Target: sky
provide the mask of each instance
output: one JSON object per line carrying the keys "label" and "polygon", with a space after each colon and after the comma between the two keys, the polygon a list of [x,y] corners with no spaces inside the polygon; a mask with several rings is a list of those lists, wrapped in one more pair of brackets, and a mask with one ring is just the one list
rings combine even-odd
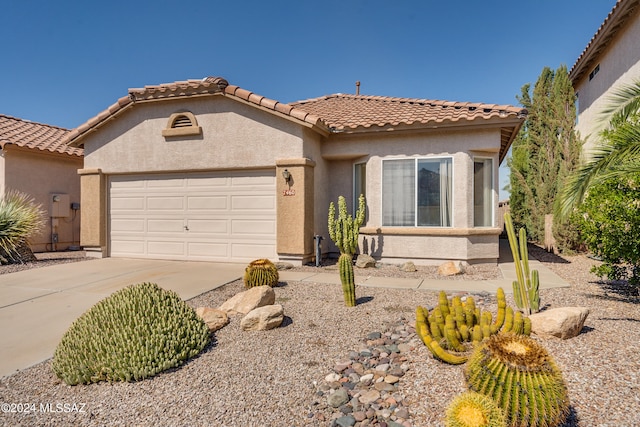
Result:
{"label": "sky", "polygon": [[[544,67],[572,66],[613,7],[616,0],[389,0],[245,0],[221,1],[111,0],[107,1],[67,0],[4,0],[0,20],[0,114],[71,129],[89,120],[128,93],[127,89],[219,75],[233,84],[274,100],[289,102],[338,93],[355,93],[355,81],[361,81],[360,94],[517,105],[523,84],[534,84]],[[501,171],[500,199],[508,197],[502,188],[508,180],[504,162]]]}

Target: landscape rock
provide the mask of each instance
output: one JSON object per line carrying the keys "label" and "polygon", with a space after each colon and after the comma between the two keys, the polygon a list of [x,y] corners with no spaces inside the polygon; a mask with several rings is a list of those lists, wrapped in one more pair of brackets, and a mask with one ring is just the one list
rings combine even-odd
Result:
{"label": "landscape rock", "polygon": [[417,269],[414,263],[410,261],[406,262],[400,267],[401,271],[406,272],[413,272],[417,271]]}
{"label": "landscape rock", "polygon": [[211,332],[217,331],[229,323],[228,315],[225,311],[213,308],[207,307],[198,307],[195,311],[198,316],[203,320],[208,327]]}
{"label": "landscape rock", "polygon": [[241,328],[245,331],[260,331],[269,330],[280,326],[284,319],[283,309],[282,305],[277,304],[275,305],[268,305],[256,308],[248,313],[241,321]]}
{"label": "landscape rock", "polygon": [[284,262],[276,262],[275,265],[277,270],[288,270],[294,268],[294,266],[292,263]]}
{"label": "landscape rock", "polygon": [[533,314],[529,316],[532,326],[532,332],[541,337],[546,338],[555,337],[563,339],[568,339],[577,336],[581,331],[590,310],[584,307],[562,307],[547,310]]}
{"label": "landscape rock", "polygon": [[232,315],[240,313],[246,314],[255,309],[261,307],[274,304],[275,300],[275,292],[270,286],[258,286],[239,293],[223,303],[219,308],[219,309]]}
{"label": "landscape rock", "polygon": [[327,399],[327,403],[334,408],[338,408],[348,402],[349,402],[349,396],[346,390],[340,387],[335,393],[329,395]]}
{"label": "landscape rock", "polygon": [[362,268],[366,268],[375,267],[376,263],[375,259],[369,255],[367,254],[359,254],[357,258],[355,263],[356,267]]}
{"label": "landscape rock", "polygon": [[450,261],[444,263],[439,266],[438,270],[438,274],[442,276],[451,276],[460,274],[464,273],[464,268],[463,264],[459,261]]}

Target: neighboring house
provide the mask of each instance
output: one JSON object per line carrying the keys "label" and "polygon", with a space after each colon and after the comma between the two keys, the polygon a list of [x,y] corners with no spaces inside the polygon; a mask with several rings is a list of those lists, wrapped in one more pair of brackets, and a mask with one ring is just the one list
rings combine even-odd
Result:
{"label": "neighboring house", "polygon": [[243,262],[262,257],[299,264],[314,258],[314,236],[321,235],[324,253],[337,251],[328,238],[327,217],[329,203],[344,194],[351,209],[359,193],[367,195],[367,221],[361,232],[360,251],[389,262],[408,260],[423,264],[454,260],[496,263],[498,256],[498,237],[501,232],[495,213],[498,205],[498,167],[523,122],[526,111],[512,106],[340,94],[288,104],[265,98],[215,77],[133,89],[109,108],[71,132],[65,142],[85,149],[84,169],[80,171],[82,192],[82,246],[95,256]]}
{"label": "neighboring house", "polygon": [[611,103],[609,99],[610,94],[618,87],[640,81],[640,0],[619,0],[613,8],[573,66],[569,74],[578,97],[578,120],[576,129],[584,140],[588,138],[586,146],[587,151],[593,144],[599,128],[599,114],[603,107]]}
{"label": "neighboring house", "polygon": [[0,114],[0,192],[3,194],[10,190],[16,190],[32,196],[35,202],[41,205],[46,214],[46,222],[42,233],[31,238],[29,243],[34,252],[62,250],[79,248],[80,226],[79,210],[80,194],[80,179],[77,171],[83,167],[83,149],[68,147],[62,142],[69,132],[65,129],[20,119]]}

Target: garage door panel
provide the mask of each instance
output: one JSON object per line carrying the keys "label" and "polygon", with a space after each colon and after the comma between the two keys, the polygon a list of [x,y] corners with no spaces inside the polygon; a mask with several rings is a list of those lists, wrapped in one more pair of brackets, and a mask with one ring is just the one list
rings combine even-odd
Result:
{"label": "garage door panel", "polygon": [[276,225],[275,174],[273,170],[263,171],[230,171],[210,173],[121,176],[112,177],[110,181],[110,246],[111,256],[216,261],[247,262],[260,257],[275,258]]}
{"label": "garage door panel", "polygon": [[228,197],[223,195],[219,196],[187,196],[187,205],[189,210],[215,210],[213,211],[228,210]]}

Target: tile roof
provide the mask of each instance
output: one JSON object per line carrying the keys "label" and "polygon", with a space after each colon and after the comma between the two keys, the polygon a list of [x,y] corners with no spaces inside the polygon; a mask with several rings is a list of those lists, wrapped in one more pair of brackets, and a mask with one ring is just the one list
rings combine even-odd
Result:
{"label": "tile roof", "polygon": [[406,98],[336,94],[292,103],[290,105],[321,117],[333,131],[362,130],[378,127],[396,127],[402,125],[437,125],[442,124],[473,121],[479,119],[487,120],[494,118],[523,118],[526,113],[525,109],[506,105],[502,105]]}
{"label": "tile roof", "polygon": [[640,0],[618,0],[610,12],[589,42],[574,64],[569,72],[569,76],[573,82],[577,82],[597,64],[600,54],[606,50],[621,28],[627,24],[630,18],[637,11],[640,4]]}
{"label": "tile roof", "polygon": [[37,123],[0,114],[0,147],[4,148],[7,144],[11,144],[20,147],[70,155],[79,157],[83,156],[83,150],[79,148],[68,147],[63,141],[69,132],[69,130],[49,125]]}
{"label": "tile roof", "polygon": [[404,98],[336,94],[287,104],[276,101],[230,84],[222,77],[208,77],[200,80],[189,80],[166,84],[147,86],[137,89],[129,89],[129,94],[118,101],[68,134],[64,141],[74,146],[83,146],[82,137],[93,130],[137,103],[157,100],[216,95],[229,97],[299,121],[323,133],[351,131],[361,131],[397,127],[430,127],[470,123],[477,120],[506,119],[510,122],[502,132],[501,161],[527,113],[525,109],[507,105],[503,105]]}
{"label": "tile roof", "polygon": [[220,77],[207,77],[200,80],[188,80],[165,84],[146,86],[142,88],[129,89],[129,96],[122,97],[105,110],[70,132],[64,142],[77,146],[82,146],[80,138],[93,129],[100,126],[107,121],[138,102],[185,97],[213,95],[221,95],[231,97],[252,104],[261,108],[293,118],[322,129],[326,127],[320,118],[304,111],[246,90],[234,85],[230,85],[226,80]]}

